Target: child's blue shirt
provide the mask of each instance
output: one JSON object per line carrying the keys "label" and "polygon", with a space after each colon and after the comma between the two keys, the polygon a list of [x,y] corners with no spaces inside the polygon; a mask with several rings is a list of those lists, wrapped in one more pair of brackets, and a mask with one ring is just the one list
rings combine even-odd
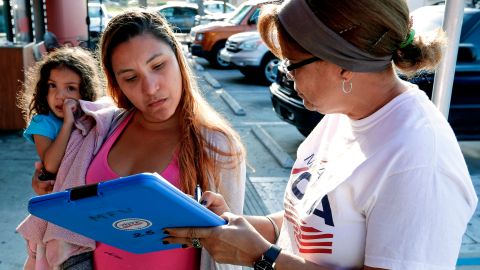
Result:
{"label": "child's blue shirt", "polygon": [[39,114],[34,116],[31,121],[29,125],[24,132],[23,135],[29,142],[34,143],[33,135],[41,135],[47,137],[52,140],[55,140],[63,124],[63,119],[58,118],[51,112],[47,115]]}

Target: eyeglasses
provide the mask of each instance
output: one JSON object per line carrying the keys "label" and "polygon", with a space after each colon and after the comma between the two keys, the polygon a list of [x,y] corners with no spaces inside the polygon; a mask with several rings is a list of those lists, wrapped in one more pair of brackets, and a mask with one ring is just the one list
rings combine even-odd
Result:
{"label": "eyeglasses", "polygon": [[290,62],[289,60],[285,58],[282,62],[281,64],[286,75],[289,80],[294,80],[294,74],[291,72],[294,71],[294,70],[314,62],[321,60],[321,59],[315,56],[314,56],[307,59],[301,61],[297,63],[290,64]]}

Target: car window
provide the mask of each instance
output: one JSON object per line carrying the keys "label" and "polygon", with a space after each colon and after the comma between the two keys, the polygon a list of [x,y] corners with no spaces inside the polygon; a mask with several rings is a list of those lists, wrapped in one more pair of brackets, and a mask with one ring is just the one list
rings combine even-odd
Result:
{"label": "car window", "polygon": [[256,24],[260,13],[261,8],[260,10],[260,8],[256,8],[256,9],[249,19],[249,23],[251,23]]}
{"label": "car window", "polygon": [[5,18],[3,12],[3,1],[1,6],[0,4],[0,40],[1,40],[3,35],[4,35],[6,31],[5,22]]}
{"label": "car window", "polygon": [[160,11],[161,14],[165,17],[173,17],[174,15],[174,8],[172,7],[168,8],[165,8],[161,10]]}
{"label": "car window", "polygon": [[232,16],[229,20],[230,23],[237,25],[241,22],[250,10],[253,7],[249,5],[246,5],[238,9],[237,10]]}
{"label": "car window", "polygon": [[[224,5],[220,3],[215,3],[211,4],[207,4],[205,5],[205,9],[212,13],[223,13]],[[231,6],[227,5],[225,5],[227,14],[228,13],[231,12],[234,10]]]}
{"label": "car window", "polygon": [[217,12],[218,12],[218,5],[216,4],[206,4],[205,6],[204,4],[204,8],[209,11],[214,13]]}
{"label": "car window", "polygon": [[178,8],[175,13],[175,15],[187,17],[193,17],[198,14],[197,10],[190,8]]}
{"label": "car window", "polygon": [[[226,5],[226,11],[227,13],[232,12],[236,9],[230,6]],[[222,13],[223,11],[223,4],[221,7]]]}
{"label": "car window", "polygon": [[474,44],[478,47],[480,47],[480,12],[473,13],[472,11],[472,13],[464,14],[464,20],[462,28],[461,41],[463,43],[470,43]]}
{"label": "car window", "polygon": [[465,39],[461,42],[465,43],[469,43],[473,44],[477,47],[477,51],[479,47],[480,49],[480,22],[477,22],[473,29],[471,29],[465,37]]}

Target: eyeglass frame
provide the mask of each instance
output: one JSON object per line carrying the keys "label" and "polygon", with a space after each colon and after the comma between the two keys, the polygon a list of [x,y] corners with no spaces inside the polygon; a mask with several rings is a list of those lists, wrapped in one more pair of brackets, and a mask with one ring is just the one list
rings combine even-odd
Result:
{"label": "eyeglass frame", "polygon": [[283,67],[287,76],[289,77],[289,79],[293,80],[294,78],[293,74],[290,73],[293,71],[299,68],[317,61],[321,60],[323,60],[318,57],[315,56],[308,58],[299,62],[287,65],[287,61],[288,63],[289,61],[287,58],[283,59],[282,64]]}

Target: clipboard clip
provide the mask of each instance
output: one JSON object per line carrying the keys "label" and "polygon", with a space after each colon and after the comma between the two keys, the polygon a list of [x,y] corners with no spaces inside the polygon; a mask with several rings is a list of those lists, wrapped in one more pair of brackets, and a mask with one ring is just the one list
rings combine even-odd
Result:
{"label": "clipboard clip", "polygon": [[98,194],[98,183],[94,184],[93,184],[75,187],[71,189],[70,190],[70,201],[74,201],[90,197],[97,196]]}

